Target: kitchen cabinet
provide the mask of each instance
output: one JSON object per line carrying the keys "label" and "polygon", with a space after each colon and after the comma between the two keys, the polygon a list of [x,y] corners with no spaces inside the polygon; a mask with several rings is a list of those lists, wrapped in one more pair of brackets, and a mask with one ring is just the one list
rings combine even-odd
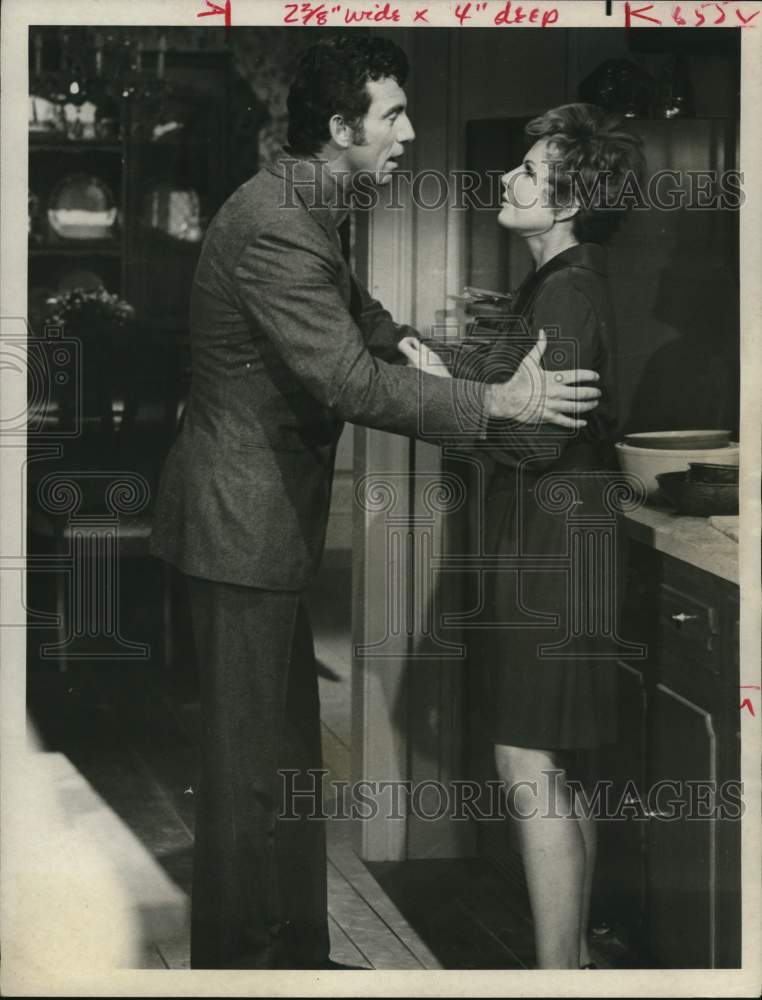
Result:
{"label": "kitchen cabinet", "polygon": [[610,924],[656,964],[672,968],[734,967],[740,965],[740,795],[739,668],[737,652],[738,588],[732,583],[637,542],[631,545],[630,579],[625,629],[648,645],[648,656],[641,664],[619,663],[619,738],[610,756],[618,818],[601,823],[596,920]]}
{"label": "kitchen cabinet", "polygon": [[[627,937],[640,947],[643,941],[646,906],[646,837],[643,823],[623,819],[599,824],[599,857],[596,871],[591,915],[593,926],[607,926],[617,923],[616,916],[624,915]],[[617,742],[603,748],[597,770],[604,780],[611,782],[610,802],[618,813],[637,814],[641,790],[646,787],[648,743],[648,696],[649,672],[647,660],[619,661],[614,665],[617,675]],[[654,611],[647,566],[631,563],[628,568],[626,597],[623,612],[622,628],[626,639],[645,644],[648,653],[652,652],[649,630]],[[646,550],[643,554],[645,564],[652,554]]]}

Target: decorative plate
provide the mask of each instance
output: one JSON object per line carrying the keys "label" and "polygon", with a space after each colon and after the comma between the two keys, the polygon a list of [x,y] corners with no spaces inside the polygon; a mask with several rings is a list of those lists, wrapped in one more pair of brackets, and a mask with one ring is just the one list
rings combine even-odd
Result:
{"label": "decorative plate", "polygon": [[100,240],[113,238],[113,228],[117,218],[117,211],[114,198],[108,185],[96,176],[84,174],[75,174],[64,177],[51,196],[48,218],[52,231],[62,239],[81,240]]}

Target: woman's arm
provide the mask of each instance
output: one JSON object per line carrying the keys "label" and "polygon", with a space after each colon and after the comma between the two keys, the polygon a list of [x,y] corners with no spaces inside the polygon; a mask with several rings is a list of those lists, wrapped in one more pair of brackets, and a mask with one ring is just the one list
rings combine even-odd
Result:
{"label": "woman's arm", "polygon": [[597,442],[613,436],[617,421],[613,385],[606,319],[584,287],[584,282],[577,280],[568,270],[550,276],[540,291],[528,318],[526,336],[508,336],[495,343],[486,356],[475,354],[458,372],[463,377],[491,382],[503,376],[506,368],[515,364],[516,355],[524,353],[543,328],[546,332],[548,345],[543,358],[543,368],[549,372],[557,372],[560,379],[563,369],[590,368],[600,372],[602,395],[599,408],[585,415],[586,426],[571,430],[546,423],[520,424],[514,421],[490,421],[487,436],[494,446],[489,452],[498,462],[514,465],[523,460],[530,460],[532,469],[543,471],[553,466],[567,447],[574,442]]}

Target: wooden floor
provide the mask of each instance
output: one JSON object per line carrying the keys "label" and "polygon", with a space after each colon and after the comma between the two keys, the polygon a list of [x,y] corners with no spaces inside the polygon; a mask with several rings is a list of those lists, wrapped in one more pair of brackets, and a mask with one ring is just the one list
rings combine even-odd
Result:
{"label": "wooden floor", "polygon": [[[187,901],[191,888],[196,750],[157,690],[139,706],[114,688],[122,685],[91,669],[31,681],[29,706],[47,750],[63,754],[109,812],[116,815]],[[531,961],[531,929],[524,914],[512,928],[504,925],[511,908],[504,908],[493,930],[488,922],[501,909],[491,891],[491,916],[483,906],[483,889],[496,881],[493,874],[479,861],[425,862],[366,866],[351,849],[349,823],[336,819],[328,824],[329,859],[328,876],[332,959],[347,964],[376,969],[485,968],[521,968]],[[144,967],[189,968],[189,938],[186,912],[184,926],[178,931],[176,918],[168,921],[172,931],[164,938],[151,941],[145,953]],[[194,713],[192,704],[174,712],[186,718]],[[133,857],[121,868],[138,868]]]}
{"label": "wooden floor", "polygon": [[[30,713],[47,750],[63,754],[112,818],[116,817],[133,840],[122,839],[124,849],[143,854],[147,863],[158,865],[167,882],[167,907],[174,907],[174,918],[158,923],[142,950],[141,966],[180,969],[189,967],[188,899],[191,887],[198,706],[193,670],[157,670],[156,664],[75,663],[63,674],[53,665],[37,663],[31,654],[28,689]],[[329,906],[332,958],[342,963],[374,969],[522,969],[534,965],[531,923],[523,885],[512,884],[480,859],[364,864],[353,851],[348,821],[329,821]],[[337,585],[317,588],[311,600],[317,654],[321,664],[321,695],[325,761],[334,777],[349,778],[350,733],[348,696],[350,679],[348,589]]]}

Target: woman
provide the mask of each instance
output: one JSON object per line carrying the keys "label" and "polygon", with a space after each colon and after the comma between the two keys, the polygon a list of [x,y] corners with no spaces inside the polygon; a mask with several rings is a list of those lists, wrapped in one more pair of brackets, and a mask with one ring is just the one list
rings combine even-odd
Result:
{"label": "woman", "polygon": [[[617,196],[645,167],[639,140],[594,105],[572,104],[553,109],[530,122],[525,131],[533,143],[520,165],[502,177],[504,196],[497,222],[525,239],[536,268],[519,290],[512,309],[520,319],[514,331],[503,332],[492,345],[457,352],[452,373],[490,381],[505,374],[546,333],[545,369],[581,366],[599,371],[602,399],[582,430],[567,432],[541,424],[533,433],[513,425],[490,428],[490,452],[497,462],[484,502],[484,569],[488,620],[480,646],[489,678],[488,691],[496,765],[517,828],[533,914],[538,968],[592,968],[587,931],[596,846],[594,819],[573,806],[572,767],[586,760],[585,752],[615,739],[615,657],[624,655],[616,628],[616,607],[622,593],[619,521],[612,500],[616,414],[614,323],[605,274],[605,244],[625,214]],[[400,345],[409,362],[445,374],[440,357],[409,339]]]}

